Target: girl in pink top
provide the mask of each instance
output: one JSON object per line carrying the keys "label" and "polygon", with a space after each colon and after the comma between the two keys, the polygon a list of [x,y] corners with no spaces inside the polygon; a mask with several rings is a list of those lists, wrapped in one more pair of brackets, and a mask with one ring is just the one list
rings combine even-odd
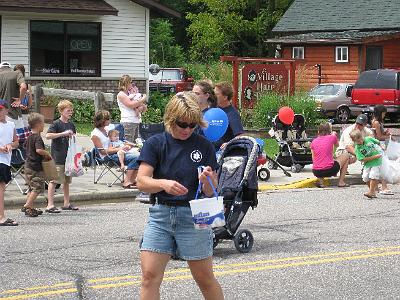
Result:
{"label": "girl in pink top", "polygon": [[332,132],[331,123],[324,123],[319,126],[318,133],[318,137],[312,141],[311,146],[312,155],[313,161],[313,174],[318,178],[318,182],[315,184],[319,187],[324,187],[323,182],[323,177],[329,177],[336,176],[339,171],[340,171],[339,179],[338,183],[338,187],[345,187],[349,186],[344,182],[345,176],[345,170],[347,170],[348,163],[349,163],[347,155],[341,155],[334,160],[333,155],[334,147],[338,145],[338,140],[336,134],[336,132]]}

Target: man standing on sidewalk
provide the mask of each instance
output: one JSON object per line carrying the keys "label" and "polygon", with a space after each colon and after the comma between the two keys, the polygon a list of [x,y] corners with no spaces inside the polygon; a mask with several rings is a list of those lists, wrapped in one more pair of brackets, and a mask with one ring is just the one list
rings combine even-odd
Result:
{"label": "man standing on sidewalk", "polygon": [[17,125],[18,118],[22,116],[20,105],[23,98],[24,99],[27,89],[27,85],[24,78],[23,74],[18,70],[15,71],[11,69],[11,65],[7,62],[2,62],[0,65],[0,98],[8,103],[9,108],[8,115],[8,120],[13,122]]}

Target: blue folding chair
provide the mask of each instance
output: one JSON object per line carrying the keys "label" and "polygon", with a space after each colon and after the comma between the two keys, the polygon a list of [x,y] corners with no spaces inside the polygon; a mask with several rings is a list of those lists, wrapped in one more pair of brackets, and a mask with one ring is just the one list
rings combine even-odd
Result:
{"label": "blue folding chair", "polygon": [[[11,163],[11,180],[6,186],[6,187],[12,183],[15,183],[19,190],[22,194],[26,195],[29,189],[28,188],[24,190],[22,187],[26,182],[26,180],[24,176],[23,175],[24,163],[25,165],[26,152],[23,146],[23,142],[20,142],[18,148],[12,150]],[[23,182],[24,183],[19,183],[18,179],[22,180]]]}

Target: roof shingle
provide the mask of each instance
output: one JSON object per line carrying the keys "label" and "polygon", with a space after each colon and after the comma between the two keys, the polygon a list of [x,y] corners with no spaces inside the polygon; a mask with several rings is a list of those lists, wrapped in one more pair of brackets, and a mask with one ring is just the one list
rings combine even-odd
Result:
{"label": "roof shingle", "polygon": [[316,2],[315,0],[295,0],[274,28],[273,32],[287,33],[321,31],[369,30],[377,30],[400,29],[400,9],[399,0],[320,0]]}

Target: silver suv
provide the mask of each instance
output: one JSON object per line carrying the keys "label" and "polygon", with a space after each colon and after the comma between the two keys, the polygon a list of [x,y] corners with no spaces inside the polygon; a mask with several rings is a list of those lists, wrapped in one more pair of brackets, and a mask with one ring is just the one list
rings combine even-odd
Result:
{"label": "silver suv", "polygon": [[346,95],[346,93],[349,87],[352,87],[352,84],[346,83],[327,83],[325,84],[319,84],[310,90],[309,95],[314,98],[317,104],[317,111],[326,116],[330,117],[334,117],[335,121],[342,124],[347,123],[350,117],[355,116],[360,113],[351,111],[350,107],[351,103],[351,98]]}

